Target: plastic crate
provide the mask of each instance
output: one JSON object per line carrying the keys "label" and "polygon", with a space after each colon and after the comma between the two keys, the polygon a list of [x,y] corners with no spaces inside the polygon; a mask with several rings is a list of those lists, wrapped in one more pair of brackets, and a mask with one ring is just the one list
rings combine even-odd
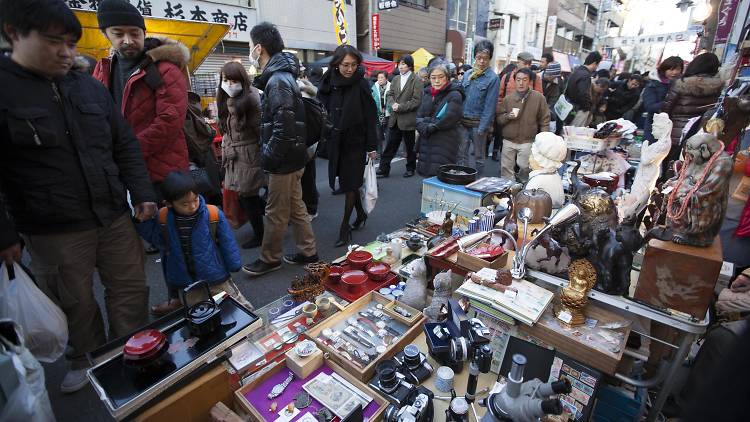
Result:
{"label": "plastic crate", "polygon": [[598,391],[596,395],[596,403],[591,416],[590,420],[597,422],[636,422],[641,420],[645,410],[645,389],[640,388],[636,390],[635,398],[629,397],[617,389],[607,385],[603,385]]}
{"label": "plastic crate", "polygon": [[563,137],[569,150],[581,151],[585,152],[594,153],[600,152],[616,146],[620,142],[620,137],[613,137],[602,139],[594,138],[593,136],[596,130],[592,128],[577,127],[571,126],[564,126]]}

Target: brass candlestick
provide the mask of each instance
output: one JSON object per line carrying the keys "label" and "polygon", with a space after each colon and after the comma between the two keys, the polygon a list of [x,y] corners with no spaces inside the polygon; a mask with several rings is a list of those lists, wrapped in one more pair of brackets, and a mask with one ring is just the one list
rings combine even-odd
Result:
{"label": "brass candlestick", "polygon": [[586,320],[584,309],[587,303],[587,295],[589,291],[596,284],[596,271],[592,264],[586,259],[579,259],[572,262],[569,266],[569,282],[568,286],[563,287],[560,294],[560,304],[556,305],[554,311],[557,318],[561,321],[570,326],[576,326],[583,325]]}

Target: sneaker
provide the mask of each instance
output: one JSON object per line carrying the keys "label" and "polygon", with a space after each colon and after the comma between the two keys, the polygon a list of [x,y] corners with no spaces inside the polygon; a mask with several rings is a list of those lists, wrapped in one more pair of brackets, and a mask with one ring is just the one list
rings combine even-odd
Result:
{"label": "sneaker", "polygon": [[283,261],[289,264],[300,265],[315,263],[319,262],[319,258],[317,254],[308,257],[298,253],[295,254],[285,255],[283,257]]}
{"label": "sneaker", "polygon": [[82,369],[74,370],[70,369],[66,374],[61,384],[60,389],[62,393],[68,394],[76,392],[83,388],[86,384],[90,383],[86,373],[87,369]]}
{"label": "sneaker", "polygon": [[269,264],[265,262],[260,259],[258,259],[251,264],[242,266],[242,271],[247,274],[251,276],[260,276],[267,273],[277,270],[281,268],[281,263]]}

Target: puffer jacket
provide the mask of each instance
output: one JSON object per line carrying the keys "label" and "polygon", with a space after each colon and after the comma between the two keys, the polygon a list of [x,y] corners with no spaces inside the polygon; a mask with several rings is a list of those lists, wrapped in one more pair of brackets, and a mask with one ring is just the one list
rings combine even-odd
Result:
{"label": "puffer jacket", "polygon": [[696,75],[688,77],[677,79],[666,95],[661,111],[668,113],[673,123],[673,128],[671,133],[672,145],[679,144],[682,131],[690,119],[701,115],[714,106],[724,86],[724,81],[717,76],[701,75]]}
{"label": "puffer jacket", "polygon": [[665,98],[670,86],[669,80],[659,78],[656,71],[654,70],[642,93],[642,103],[644,112],[648,113],[644,122],[644,139],[651,142],[655,141],[652,132],[653,115],[660,112]]}
{"label": "puffer jacket", "polygon": [[196,281],[206,281],[209,285],[221,283],[229,279],[230,273],[238,271],[241,266],[240,252],[231,229],[222,211],[219,209],[219,220],[216,230],[216,242],[211,234],[208,210],[204,199],[201,195],[197,221],[192,229],[191,244],[195,274],[195,279],[190,275],[187,268],[186,259],[181,247],[179,235],[174,220],[174,211],[170,208],[167,218],[166,230],[168,239],[164,239],[163,231],[158,221],[158,212],[155,218],[146,222],[136,224],[137,230],[143,238],[162,251],[165,267],[166,279],[170,286],[178,288],[186,287]]}
{"label": "puffer jacket", "polygon": [[254,79],[254,86],[264,92],[262,104],[261,123],[261,135],[262,167],[264,171],[274,174],[288,174],[304,168],[308,160],[305,135],[304,110],[300,93],[296,80],[299,70],[298,62],[291,53],[281,52],[271,57],[261,75]]}
{"label": "puffer jacket", "polygon": [[[188,152],[183,130],[183,125],[187,109],[187,79],[181,69],[187,65],[190,56],[187,47],[176,41],[164,37],[158,39],[160,45],[145,52],[145,57],[136,70],[127,80],[123,92],[122,113],[137,136],[152,182],[161,182],[171,170],[188,170]],[[109,89],[112,82],[113,63],[112,57],[100,59],[92,75]]]}
{"label": "puffer jacket", "polygon": [[0,79],[4,86],[0,93],[0,251],[19,241],[18,233],[45,234],[68,233],[108,226],[128,212],[126,191],[130,192],[132,204],[156,201],[137,140],[116,107],[109,93],[94,79],[82,73],[72,71],[52,82],[24,68],[7,57],[0,57]]}
{"label": "puffer jacket", "polygon": [[453,81],[433,98],[430,87],[424,89],[421,104],[417,112],[417,130],[420,135],[420,141],[418,147],[419,158],[416,172],[425,177],[430,177],[436,175],[440,166],[447,164],[455,164],[458,158],[459,138],[458,124],[463,116],[463,108],[464,92],[459,82]]}

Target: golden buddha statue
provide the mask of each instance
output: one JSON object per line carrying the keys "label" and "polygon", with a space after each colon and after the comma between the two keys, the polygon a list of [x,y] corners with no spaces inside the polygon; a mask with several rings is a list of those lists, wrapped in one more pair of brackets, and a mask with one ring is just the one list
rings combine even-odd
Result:
{"label": "golden buddha statue", "polygon": [[570,326],[584,325],[586,319],[584,309],[587,303],[587,295],[590,289],[595,285],[597,277],[596,271],[593,265],[587,259],[579,259],[571,262],[568,269],[569,277],[569,284],[561,289],[560,300],[560,304],[555,306],[554,312],[556,317],[561,321]]}

